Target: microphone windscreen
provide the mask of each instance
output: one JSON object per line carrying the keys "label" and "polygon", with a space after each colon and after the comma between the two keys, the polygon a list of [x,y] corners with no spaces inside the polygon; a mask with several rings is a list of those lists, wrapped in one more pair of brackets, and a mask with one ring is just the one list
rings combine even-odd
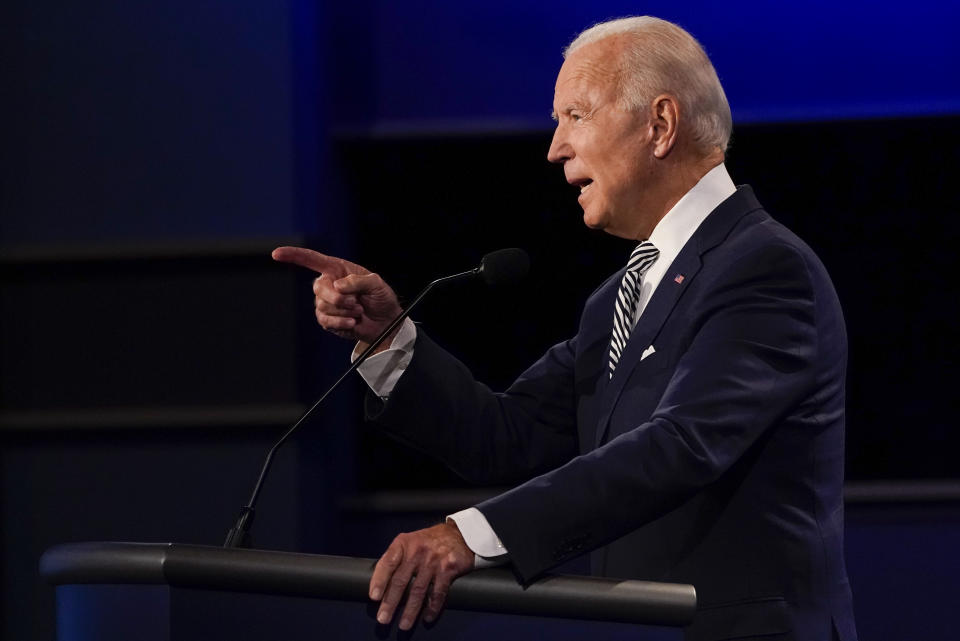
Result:
{"label": "microphone windscreen", "polygon": [[523,279],[529,270],[530,262],[528,254],[523,250],[518,248],[507,248],[492,252],[484,256],[481,262],[480,274],[486,284],[491,285],[497,285],[515,280]]}

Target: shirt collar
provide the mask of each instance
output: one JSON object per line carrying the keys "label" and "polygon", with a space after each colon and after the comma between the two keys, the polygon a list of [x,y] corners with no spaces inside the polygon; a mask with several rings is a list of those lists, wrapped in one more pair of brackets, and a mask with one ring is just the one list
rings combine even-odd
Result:
{"label": "shirt collar", "polygon": [[736,188],[722,162],[705,174],[667,213],[658,223],[648,239],[660,251],[657,262],[666,266],[670,264],[703,221],[716,207],[731,195],[736,192]]}

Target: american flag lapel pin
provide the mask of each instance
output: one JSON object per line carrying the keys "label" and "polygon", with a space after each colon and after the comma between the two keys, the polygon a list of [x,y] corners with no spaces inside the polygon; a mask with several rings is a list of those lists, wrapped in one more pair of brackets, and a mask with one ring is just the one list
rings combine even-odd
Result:
{"label": "american flag lapel pin", "polygon": [[685,278],[683,274],[678,273],[674,278],[674,282],[678,284],[681,284]]}

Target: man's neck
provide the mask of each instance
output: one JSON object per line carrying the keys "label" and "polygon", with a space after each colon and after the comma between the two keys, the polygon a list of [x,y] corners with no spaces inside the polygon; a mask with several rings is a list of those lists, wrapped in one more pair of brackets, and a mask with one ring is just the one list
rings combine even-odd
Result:
{"label": "man's neck", "polygon": [[724,154],[719,149],[706,156],[701,156],[691,160],[685,160],[677,159],[665,167],[666,171],[658,183],[658,190],[662,195],[656,208],[658,214],[655,218],[648,221],[644,229],[638,230],[637,240],[642,241],[648,239],[654,228],[677,203],[686,194],[711,170],[724,162]]}

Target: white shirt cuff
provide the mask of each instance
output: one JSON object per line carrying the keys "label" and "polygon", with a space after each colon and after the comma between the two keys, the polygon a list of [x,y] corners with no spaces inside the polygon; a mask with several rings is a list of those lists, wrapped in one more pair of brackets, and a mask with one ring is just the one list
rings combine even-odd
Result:
{"label": "white shirt cuff", "polygon": [[[388,398],[396,384],[412,360],[413,350],[417,335],[415,324],[407,317],[401,325],[389,348],[377,354],[368,357],[366,361],[359,366],[357,371],[375,394],[381,398]],[[361,352],[358,344],[351,355],[351,362],[355,361]]]}
{"label": "white shirt cuff", "polygon": [[454,521],[468,547],[475,553],[474,565],[476,569],[501,565],[505,564],[508,560],[508,551],[497,536],[485,517],[477,508],[472,507],[448,516],[447,519]]}

